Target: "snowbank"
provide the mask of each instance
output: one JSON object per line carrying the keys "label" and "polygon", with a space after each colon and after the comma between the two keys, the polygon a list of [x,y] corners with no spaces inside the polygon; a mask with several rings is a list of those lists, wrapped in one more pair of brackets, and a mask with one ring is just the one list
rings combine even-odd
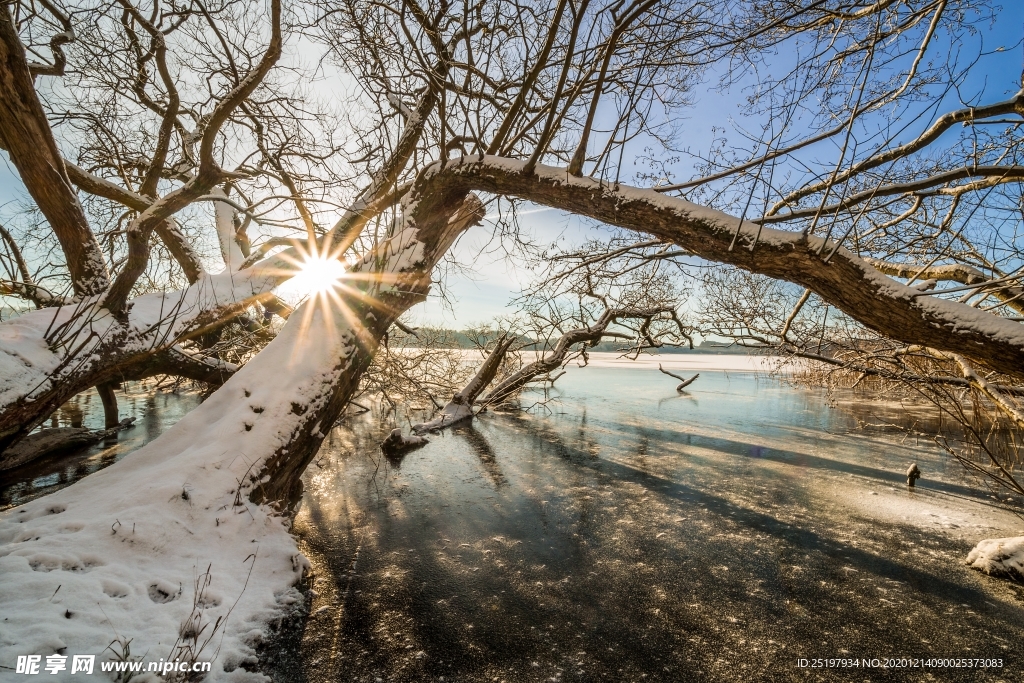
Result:
{"label": "snowbank", "polygon": [[[295,587],[308,564],[289,532],[289,520],[270,506],[250,503],[248,493],[268,480],[256,479],[267,459],[286,448],[304,423],[303,413],[316,414],[333,395],[335,386],[353,361],[359,322],[335,292],[312,297],[292,315],[280,334],[206,401],[162,435],[123,460],[67,488],[0,515],[0,667],[15,669],[19,655],[67,655],[95,655],[97,663],[128,657],[148,663],[175,659],[213,662],[208,681],[266,680],[245,668],[256,664],[255,648],[267,634],[269,626],[301,605],[302,597]],[[394,273],[416,265],[424,248],[409,227],[384,243],[356,268]],[[252,277],[235,274],[237,283],[226,294],[237,297],[238,287],[253,287]],[[77,680],[68,667],[46,680]],[[132,681],[160,680],[153,673]]]}
{"label": "snowbank", "polygon": [[[737,354],[715,354],[711,353],[643,355],[634,360],[613,352],[589,352],[588,365],[594,367],[614,368],[621,367],[657,370],[660,363],[668,370],[726,371],[755,373],[759,372],[768,373],[778,368],[784,359],[778,357]],[[791,371],[798,364],[794,363],[783,369]]]}
{"label": "snowbank", "polygon": [[1024,582],[1024,536],[1017,537],[981,540],[967,556],[966,562],[970,567],[989,575],[1008,578]]}
{"label": "snowbank", "polygon": [[[253,505],[247,498],[263,460],[287,443],[299,417],[292,410],[293,402],[308,405],[324,400],[353,347],[351,333],[335,305],[322,298],[299,309],[274,341],[205,402],[160,437],[123,460],[63,490],[0,515],[0,667],[15,667],[18,655],[69,655],[97,655],[97,662],[115,659],[124,642],[130,642],[130,658],[149,661],[182,657],[182,646],[204,647],[196,659],[214,661],[211,681],[259,679],[240,667],[255,663],[254,650],[271,623],[299,605],[301,596],[294,587],[306,564],[289,532],[289,521],[270,507]],[[74,679],[67,670],[47,680]],[[198,639],[183,637],[190,631],[201,631]]]}

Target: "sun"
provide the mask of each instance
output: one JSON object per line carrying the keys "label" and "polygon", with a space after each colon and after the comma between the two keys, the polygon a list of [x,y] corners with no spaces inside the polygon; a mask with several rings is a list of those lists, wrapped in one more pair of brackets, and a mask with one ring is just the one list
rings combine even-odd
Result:
{"label": "sun", "polygon": [[346,273],[345,265],[337,259],[321,254],[312,254],[306,256],[300,266],[299,272],[291,281],[291,288],[303,294],[315,295],[327,293],[337,287],[341,279]]}

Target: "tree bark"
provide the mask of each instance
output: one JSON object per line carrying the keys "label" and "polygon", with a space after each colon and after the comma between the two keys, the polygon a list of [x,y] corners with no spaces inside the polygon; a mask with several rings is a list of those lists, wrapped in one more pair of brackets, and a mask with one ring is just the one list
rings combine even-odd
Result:
{"label": "tree bark", "polygon": [[[269,290],[205,312],[182,332],[171,333],[154,330],[152,334],[142,335],[130,325],[117,325],[104,341],[88,348],[86,353],[57,357],[58,369],[29,392],[0,405],[0,459],[5,450],[25,437],[66,401],[90,387],[107,383],[141,379],[156,375],[171,375],[218,386],[224,383],[239,367],[233,364],[185,352],[176,343],[194,338],[201,339],[233,319],[244,323],[246,318],[238,314],[252,303],[262,301],[284,319],[291,313],[291,309],[278,301]],[[172,311],[175,303],[171,299],[166,307]],[[0,281],[0,294],[4,285]]]}
{"label": "tree bark", "polygon": [[548,373],[560,366],[573,346],[583,343],[596,345],[606,333],[607,327],[620,318],[634,318],[649,319],[673,309],[658,309],[648,310],[626,309],[607,309],[596,322],[589,327],[571,330],[560,337],[551,351],[536,361],[527,365],[505,379],[482,400],[485,405],[499,405],[518,393],[537,377]]}
{"label": "tree bark", "polygon": [[[152,205],[153,199],[131,191],[96,176],[73,164],[65,162],[65,167],[70,180],[80,189],[90,194],[108,199],[141,213]],[[182,269],[189,283],[195,283],[204,272],[199,256],[178,229],[173,219],[167,219],[156,226],[155,231],[173,257]]]}
{"label": "tree bark", "polygon": [[474,376],[460,392],[454,395],[451,401],[445,405],[435,418],[429,422],[414,425],[412,429],[418,434],[430,431],[443,429],[473,417],[473,412],[472,408],[478,397],[493,380],[508,350],[515,341],[514,337],[505,334],[498,339],[495,347],[485,360]]}
{"label": "tree bark", "polygon": [[[222,362],[211,362],[215,359],[199,359],[172,346],[161,352],[147,355],[135,361],[111,367],[103,373],[104,381],[95,383],[104,407],[105,425],[108,430],[122,423],[118,419],[116,399],[113,395],[113,385],[126,381],[135,381],[159,375],[169,375],[220,386],[238,370],[238,365]],[[7,449],[20,442],[42,423],[58,408],[75,395],[89,388],[89,379],[84,379],[54,395],[46,394],[42,401],[16,405],[8,412],[3,414],[4,418],[15,423],[0,434],[0,469],[4,469],[7,458]],[[103,386],[111,391],[105,399]],[[18,424],[20,418],[23,422]]]}
{"label": "tree bark", "polygon": [[683,393],[685,388],[694,382],[701,375],[697,374],[688,379],[664,369],[659,362],[659,371],[682,382],[675,388],[678,393]]}
{"label": "tree bark", "polygon": [[85,213],[71,184],[45,114],[36,94],[25,51],[17,34],[9,7],[6,3],[0,10],[0,142],[7,151],[28,191],[49,223],[62,247],[76,296],[90,296],[102,293],[109,283],[106,265],[99,245],[89,226]]}
{"label": "tree bark", "polygon": [[104,422],[107,429],[116,426],[119,422],[117,399],[114,391],[116,384],[112,382],[108,382],[97,385],[96,388],[102,402],[104,413]]}
{"label": "tree bark", "polygon": [[[346,320],[358,322],[345,332],[352,337],[350,351],[332,368],[324,368],[317,395],[303,405],[293,405],[293,409],[300,417],[293,422],[284,445],[266,458],[257,477],[261,484],[251,490],[251,498],[257,502],[280,501],[283,505],[294,499],[301,485],[301,475],[318,450],[329,428],[340,416],[358,389],[360,379],[372,360],[381,339],[396,319],[410,307],[425,300],[431,281],[431,271],[461,232],[484,219],[484,207],[478,199],[457,187],[431,184],[430,192],[415,195],[405,203],[410,209],[405,219],[406,230],[397,233],[377,251],[366,256],[355,268],[366,276],[352,279],[352,285],[363,289],[362,294],[345,298]],[[289,325],[296,324],[297,313],[289,319]],[[386,270],[381,272],[377,263],[383,263]],[[403,265],[415,258],[411,268]]]}
{"label": "tree bark", "polygon": [[[865,260],[886,275],[904,278],[914,278],[920,283],[930,280],[939,281],[952,281],[967,285],[981,284],[997,278],[987,276],[976,268],[962,264],[920,266],[912,264],[894,263],[869,258]],[[1024,287],[1004,282],[988,287],[990,295],[1002,301],[1010,308],[1020,313],[1024,313]]]}

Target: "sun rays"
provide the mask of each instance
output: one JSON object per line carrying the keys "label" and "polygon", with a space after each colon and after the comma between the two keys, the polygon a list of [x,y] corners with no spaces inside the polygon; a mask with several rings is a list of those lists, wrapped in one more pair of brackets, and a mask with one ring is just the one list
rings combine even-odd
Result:
{"label": "sun rays", "polygon": [[[296,245],[295,251],[280,254],[288,270],[296,274],[279,290],[287,297],[301,300],[289,322],[294,324],[298,333],[310,342],[335,343],[337,335],[348,338],[347,344],[372,346],[376,343],[370,330],[378,321],[388,319],[390,308],[378,295],[400,284],[403,275],[392,271],[394,255],[387,247],[375,250],[374,257],[359,259],[347,258],[336,252],[318,250],[314,243],[311,249],[304,245]],[[291,362],[303,363],[302,345],[297,345]]]}
{"label": "sun rays", "polygon": [[306,255],[300,265],[300,271],[292,281],[292,285],[297,291],[310,296],[326,294],[339,286],[346,273],[346,267],[341,261],[326,254],[311,253]]}

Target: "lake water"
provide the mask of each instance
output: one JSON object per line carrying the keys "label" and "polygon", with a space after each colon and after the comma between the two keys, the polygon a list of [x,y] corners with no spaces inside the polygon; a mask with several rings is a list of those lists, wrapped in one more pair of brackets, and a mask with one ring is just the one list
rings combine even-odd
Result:
{"label": "lake water", "polygon": [[[55,456],[31,462],[21,467],[0,472],[0,510],[15,506],[67,486],[87,475],[112,464],[158,436],[201,402],[198,392],[188,390],[168,391],[154,391],[155,383],[150,381],[124,383],[124,389],[117,392],[120,418],[135,417],[136,421],[132,428],[119,432],[116,436],[72,454]],[[84,426],[96,430],[104,429],[104,416],[102,404],[96,391],[93,389],[78,395],[59,409],[43,426],[48,427]]]}
{"label": "lake water", "polygon": [[[709,369],[744,365],[696,358],[673,364],[702,363],[701,376],[686,395],[675,395],[675,382],[650,365],[622,367],[607,362],[569,371],[549,397],[533,393],[530,414],[489,413],[437,437],[400,461],[388,462],[375,447],[394,424],[368,415],[335,430],[305,477],[306,491],[294,525],[316,574],[310,617],[290,627],[263,658],[268,670],[281,681],[474,681],[1023,680],[1020,643],[1024,641],[1024,588],[969,571],[962,560],[980,538],[1024,534],[1018,501],[997,501],[936,448],[890,427],[934,418],[927,409],[852,400],[829,408],[823,393],[783,384],[751,373]],[[1005,664],[1000,670],[828,671],[797,667],[798,658],[995,657]],[[912,461],[924,472],[916,490],[907,490],[903,473]],[[425,415],[402,415],[403,427]]]}
{"label": "lake water", "polygon": [[[460,682],[895,680],[1023,681],[1020,643],[1024,641],[1024,587],[971,572],[962,561],[979,539],[1024,534],[1020,500],[996,499],[928,441],[917,442],[896,427],[935,421],[931,410],[849,398],[830,407],[823,392],[791,386],[749,371],[758,363],[736,356],[669,356],[665,366],[702,375],[683,396],[652,361],[636,365],[596,355],[590,368],[571,368],[550,394],[528,393],[529,413],[489,413],[440,435],[398,462],[382,458],[377,446],[395,423],[369,414],[352,418],[332,431],[307,476],[294,528],[315,572],[309,616],[289,623],[263,654],[263,669],[282,683],[427,681]],[[0,505],[11,506],[54,490],[113,462],[157,435],[200,402],[196,393],[153,393],[152,388],[130,385],[121,410],[139,418],[139,426],[71,458],[4,473]],[[1003,660],[1002,669],[826,670],[797,667],[799,658],[993,657]],[[103,409],[88,394],[56,418],[101,427]],[[916,490],[907,490],[903,473],[912,461],[924,472]],[[402,413],[401,426],[427,418],[423,413]]]}

